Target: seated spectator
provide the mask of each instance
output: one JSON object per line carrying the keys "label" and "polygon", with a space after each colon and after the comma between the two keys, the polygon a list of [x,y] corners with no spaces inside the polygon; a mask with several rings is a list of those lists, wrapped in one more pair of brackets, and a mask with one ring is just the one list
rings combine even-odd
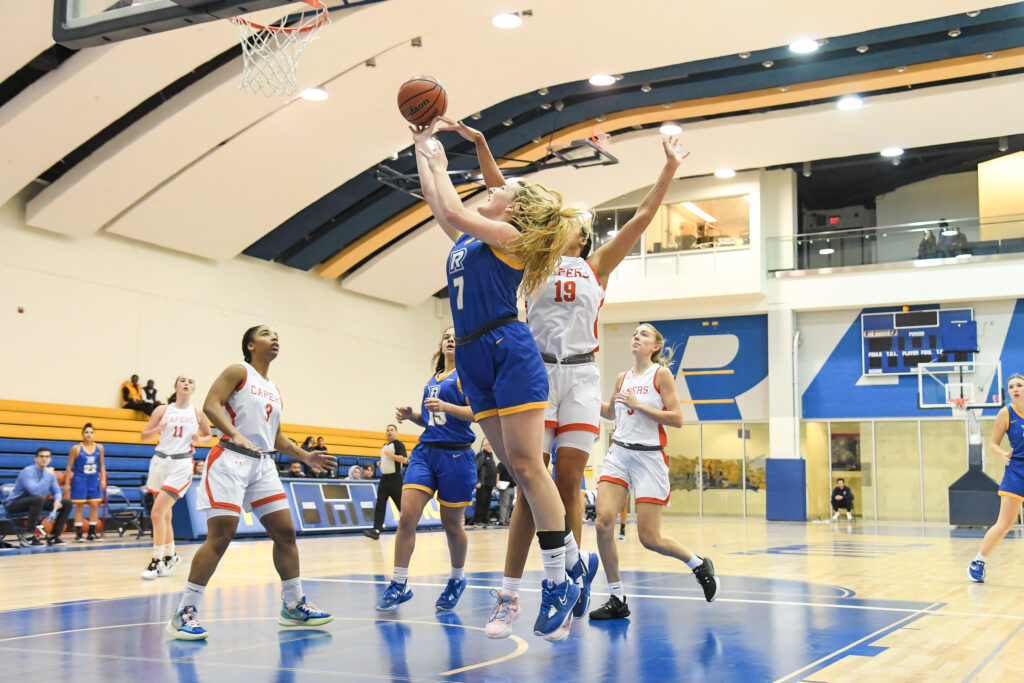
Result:
{"label": "seated spectator", "polygon": [[376,465],[372,464],[363,466],[362,479],[367,480],[376,478]]}
{"label": "seated spectator", "polygon": [[326,451],[327,447],[324,441],[324,437],[318,436],[316,440],[315,450]]}
{"label": "seated spectator", "polygon": [[918,246],[918,258],[921,259],[933,258],[937,255],[938,247],[933,231],[926,231],[926,232]]}
{"label": "seated spectator", "polygon": [[[63,543],[60,537],[66,525],[71,508],[71,500],[62,496],[53,468],[49,466],[52,454],[49,448],[38,448],[35,455],[35,464],[27,466],[20,472],[10,496],[3,502],[8,514],[19,514],[28,511],[28,528],[30,533],[34,531],[40,523],[43,511],[55,511],[57,515],[50,535],[46,540],[48,546]],[[32,536],[30,544],[36,546],[44,544],[38,537]],[[49,500],[46,495],[53,495]]]}
{"label": "seated spectator", "polygon": [[158,398],[158,392],[155,386],[154,380],[151,379],[147,381],[146,386],[142,388],[143,398],[143,402],[149,404],[154,409],[161,404]]}
{"label": "seated spectator", "polygon": [[351,479],[358,480],[362,479],[363,468],[357,464],[350,467],[348,473],[348,478]]}
{"label": "seated spectator", "polygon": [[138,383],[139,378],[137,374],[133,374],[129,381],[124,382],[121,387],[122,408],[137,410],[142,411],[149,416],[156,407],[143,401],[142,393]]}
{"label": "seated spectator", "polygon": [[831,519],[834,521],[838,519],[841,509],[845,509],[847,520],[852,520],[852,509],[854,496],[851,490],[845,486],[845,480],[839,477],[836,488],[832,491],[831,503],[834,513]]}
{"label": "seated spectator", "polygon": [[302,449],[308,451],[313,450],[313,436],[307,436],[303,442],[301,446]]}
{"label": "seated spectator", "polygon": [[193,471],[194,475],[202,475],[204,471],[205,467],[205,460],[194,460],[194,464]]}
{"label": "seated spectator", "polygon": [[287,472],[287,476],[292,477],[307,477],[303,470],[302,463],[297,461],[293,461],[290,465]]}
{"label": "seated spectator", "polygon": [[955,227],[955,234],[950,237],[950,248],[953,256],[970,253],[970,244],[965,235],[962,233],[960,227]]}

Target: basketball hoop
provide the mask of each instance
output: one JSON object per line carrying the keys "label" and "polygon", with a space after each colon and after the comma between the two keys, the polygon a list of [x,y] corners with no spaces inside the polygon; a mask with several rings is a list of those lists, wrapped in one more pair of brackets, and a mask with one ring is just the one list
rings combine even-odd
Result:
{"label": "basketball hoop", "polygon": [[610,144],[611,139],[611,135],[603,132],[596,125],[591,128],[590,141],[596,146],[602,149],[607,149]]}
{"label": "basketball hoop", "polygon": [[950,406],[953,417],[963,418],[967,418],[967,398],[951,398],[946,401]]}
{"label": "basketball hoop", "polygon": [[304,48],[319,37],[321,30],[329,20],[329,12],[323,0],[300,0],[311,6],[314,10],[286,16],[276,23],[264,25],[239,17],[229,19],[238,31],[243,51],[243,80],[240,87],[254,94],[260,93],[268,97],[275,95],[290,96],[297,92],[296,73],[297,62]]}

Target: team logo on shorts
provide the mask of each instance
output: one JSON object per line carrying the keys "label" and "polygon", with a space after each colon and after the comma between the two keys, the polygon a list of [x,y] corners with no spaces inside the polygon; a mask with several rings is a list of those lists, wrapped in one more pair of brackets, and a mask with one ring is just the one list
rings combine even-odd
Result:
{"label": "team logo on shorts", "polygon": [[464,267],[463,263],[467,253],[467,249],[465,248],[450,252],[448,271],[450,273],[454,273],[462,271]]}

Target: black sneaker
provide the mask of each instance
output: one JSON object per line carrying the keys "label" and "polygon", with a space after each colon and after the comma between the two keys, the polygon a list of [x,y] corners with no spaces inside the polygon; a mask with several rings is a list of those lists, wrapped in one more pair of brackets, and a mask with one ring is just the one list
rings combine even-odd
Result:
{"label": "black sneaker", "polygon": [[80,542],[84,542],[85,538],[84,540],[83,532],[79,530],[80,531],[76,531],[76,535],[75,536],[74,541],[80,543]]}
{"label": "black sneaker", "polygon": [[620,527],[618,537],[621,540],[625,540],[626,534],[626,530],[625,525],[620,525]]}
{"label": "black sneaker", "polygon": [[55,545],[64,544],[64,541],[58,536],[51,536],[47,538],[47,545]]}
{"label": "black sneaker", "polygon": [[709,558],[705,557],[702,562],[693,572],[698,582],[702,588],[706,599],[709,603],[715,600],[719,587],[719,581],[715,574],[713,563]]}
{"label": "black sneaker", "polygon": [[34,536],[28,541],[28,545],[33,546],[41,546],[45,543],[39,538]]}
{"label": "black sneaker", "polygon": [[367,529],[362,531],[363,535],[374,540],[379,540],[379,532],[375,529]]}
{"label": "black sneaker", "polygon": [[86,539],[88,541],[94,541],[98,540],[98,536],[92,531],[90,531],[87,536]]}
{"label": "black sneaker", "polygon": [[606,620],[624,618],[630,616],[630,611],[626,603],[626,598],[620,599],[612,594],[606,603],[599,608],[590,612],[588,617],[592,620]]}

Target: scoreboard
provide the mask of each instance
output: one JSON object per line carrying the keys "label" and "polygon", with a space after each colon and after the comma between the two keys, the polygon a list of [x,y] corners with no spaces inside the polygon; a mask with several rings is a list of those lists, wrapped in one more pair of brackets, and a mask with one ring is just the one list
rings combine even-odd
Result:
{"label": "scoreboard", "polygon": [[919,364],[942,362],[972,362],[977,348],[977,332],[972,309],[943,309],[936,308],[861,314],[862,350],[862,376],[894,375],[914,375]]}

